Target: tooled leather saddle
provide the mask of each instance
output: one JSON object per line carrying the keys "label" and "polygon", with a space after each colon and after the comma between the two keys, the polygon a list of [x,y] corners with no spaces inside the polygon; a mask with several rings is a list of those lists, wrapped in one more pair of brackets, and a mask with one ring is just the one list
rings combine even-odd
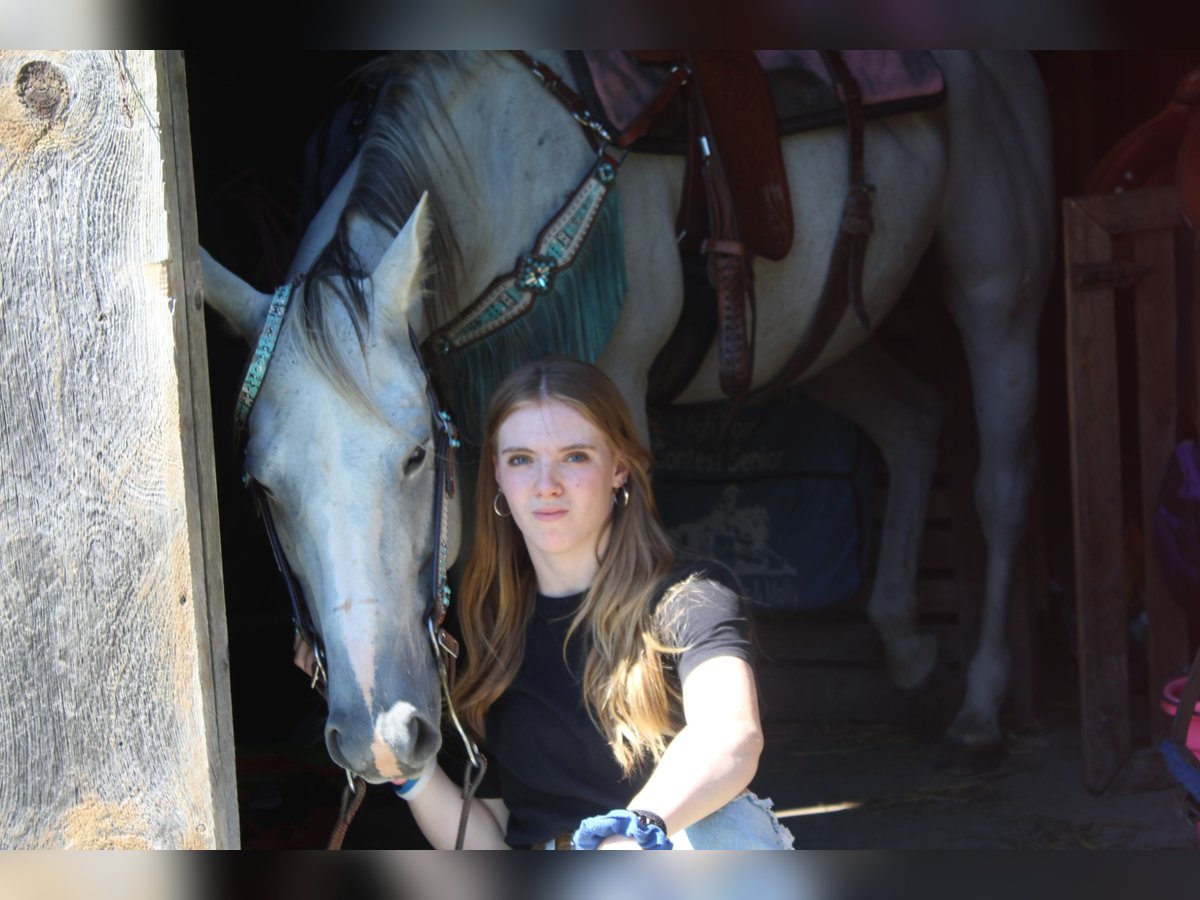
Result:
{"label": "tooled leather saddle", "polygon": [[[636,152],[687,154],[687,173],[677,220],[678,238],[689,283],[683,316],[650,372],[650,402],[669,403],[691,380],[715,335],[719,344],[721,390],[737,403],[769,397],[803,373],[819,355],[849,306],[866,329],[869,325],[861,293],[862,268],[871,227],[871,187],[866,181],[863,163],[863,119],[936,106],[945,97],[942,74],[928,53],[911,51],[577,51],[569,53],[575,80],[592,116],[605,125],[615,145]],[[785,368],[752,394],[754,321],[753,256],[783,259],[793,242],[792,207],[779,136],[845,122],[849,145],[848,192],[825,283],[813,320]]]}

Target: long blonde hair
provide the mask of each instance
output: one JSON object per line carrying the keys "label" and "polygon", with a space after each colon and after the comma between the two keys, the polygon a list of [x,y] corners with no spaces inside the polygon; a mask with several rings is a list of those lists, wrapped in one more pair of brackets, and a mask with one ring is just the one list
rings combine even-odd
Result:
{"label": "long blonde hair", "polygon": [[499,427],[519,407],[550,401],[562,402],[581,414],[607,438],[616,456],[628,466],[629,505],[614,508],[607,547],[596,576],[568,630],[567,641],[579,630],[586,636],[588,649],[582,684],[586,707],[626,775],[644,761],[656,761],[682,725],[671,712],[679,707],[679,691],[664,669],[665,656],[680,649],[667,644],[655,619],[655,600],[675,560],[675,551],[661,523],[650,488],[650,454],[639,439],[627,405],[611,380],[595,366],[566,357],[550,357],[519,367],[496,388],[487,411],[475,503],[475,533],[460,592],[459,620],[468,657],[453,695],[460,714],[471,730],[484,737],[484,715],[514,680],[523,659],[526,629],[533,611],[537,581],[523,539],[512,518],[495,515],[492,505],[497,488],[493,464]]}

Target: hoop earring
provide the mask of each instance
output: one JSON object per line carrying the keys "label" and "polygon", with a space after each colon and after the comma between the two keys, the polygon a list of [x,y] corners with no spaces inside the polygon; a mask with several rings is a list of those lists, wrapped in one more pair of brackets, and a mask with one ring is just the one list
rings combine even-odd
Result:
{"label": "hoop earring", "polygon": [[499,503],[502,497],[504,496],[502,492],[498,490],[493,500],[493,504],[492,505],[495,515],[499,517],[507,517],[511,515],[511,508],[506,512],[502,512],[499,507]]}
{"label": "hoop earring", "polygon": [[627,485],[623,484],[618,489],[614,489],[613,498],[613,504],[619,508],[627,508],[630,501],[630,492]]}

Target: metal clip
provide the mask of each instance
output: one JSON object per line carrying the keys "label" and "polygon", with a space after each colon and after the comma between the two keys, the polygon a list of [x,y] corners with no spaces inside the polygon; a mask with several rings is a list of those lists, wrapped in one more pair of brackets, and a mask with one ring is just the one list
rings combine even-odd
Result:
{"label": "metal clip", "polygon": [[459,642],[443,629],[439,629],[438,634],[438,642],[440,649],[457,660],[459,653]]}
{"label": "metal clip", "polygon": [[593,119],[587,111],[580,113],[573,110],[571,113],[573,117],[580,125],[591,130],[599,136],[604,143],[611,143],[611,137],[607,130],[597,120]]}
{"label": "metal clip", "polygon": [[320,650],[314,646],[314,661],[312,677],[310,688],[315,690],[319,684],[327,683],[327,675]]}

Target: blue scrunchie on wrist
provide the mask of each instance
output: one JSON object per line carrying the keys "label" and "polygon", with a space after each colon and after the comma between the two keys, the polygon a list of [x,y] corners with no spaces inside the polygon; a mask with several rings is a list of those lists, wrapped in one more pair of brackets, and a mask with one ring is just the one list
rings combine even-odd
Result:
{"label": "blue scrunchie on wrist", "polygon": [[662,829],[655,824],[643,825],[636,814],[626,809],[618,809],[603,815],[594,816],[582,820],[572,838],[572,848],[578,850],[595,850],[604,839],[614,835],[632,837],[644,850],[666,850],[673,849],[673,844]]}

